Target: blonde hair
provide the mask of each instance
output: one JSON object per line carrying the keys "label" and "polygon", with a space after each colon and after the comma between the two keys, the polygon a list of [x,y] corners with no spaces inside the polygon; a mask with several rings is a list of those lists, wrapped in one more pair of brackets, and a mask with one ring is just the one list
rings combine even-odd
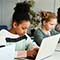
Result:
{"label": "blonde hair", "polygon": [[42,19],[41,20],[41,21],[43,25],[43,21],[49,22],[51,18],[52,19],[56,19],[57,18],[55,14],[55,13],[48,11],[41,11],[39,14]]}

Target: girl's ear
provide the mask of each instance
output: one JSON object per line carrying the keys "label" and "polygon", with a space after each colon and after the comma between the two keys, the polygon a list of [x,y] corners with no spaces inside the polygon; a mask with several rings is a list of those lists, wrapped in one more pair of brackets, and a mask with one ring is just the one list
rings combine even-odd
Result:
{"label": "girl's ear", "polygon": [[13,27],[16,28],[17,27],[17,23],[15,22],[13,22]]}
{"label": "girl's ear", "polygon": [[43,21],[43,25],[46,25],[47,22],[45,21]]}

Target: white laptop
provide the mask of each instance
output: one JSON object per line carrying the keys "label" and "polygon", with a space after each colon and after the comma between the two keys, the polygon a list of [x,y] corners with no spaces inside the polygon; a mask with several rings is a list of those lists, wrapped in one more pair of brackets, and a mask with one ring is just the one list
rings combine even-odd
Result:
{"label": "white laptop", "polygon": [[0,60],[14,60],[15,54],[15,45],[8,45],[10,46],[2,47],[0,49]]}
{"label": "white laptop", "polygon": [[58,35],[51,36],[43,39],[38,52],[35,60],[43,60],[52,55],[55,50],[59,40],[60,36],[60,34],[56,34]]}
{"label": "white laptop", "polygon": [[55,51],[60,52],[60,43],[58,43],[56,48]]}

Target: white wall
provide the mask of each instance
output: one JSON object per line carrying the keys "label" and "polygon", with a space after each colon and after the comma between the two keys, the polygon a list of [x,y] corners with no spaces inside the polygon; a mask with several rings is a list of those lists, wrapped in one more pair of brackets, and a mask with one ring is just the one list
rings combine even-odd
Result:
{"label": "white wall", "polygon": [[0,22],[3,20],[1,19],[2,17],[1,13],[2,15],[1,11],[2,12],[1,6],[2,8],[2,4],[0,0]]}
{"label": "white wall", "polygon": [[13,9],[17,2],[17,0],[0,0],[0,25],[3,24],[4,25],[8,25],[6,26],[10,27],[12,15],[14,10]]}
{"label": "white wall", "polygon": [[60,0],[56,0],[56,5],[55,12],[57,12],[57,10],[60,6]]}
{"label": "white wall", "polygon": [[[12,15],[13,13],[13,9],[17,2],[21,1],[25,1],[23,0],[0,0],[0,24],[5,24],[9,27],[10,27]],[[37,12],[41,10],[47,10],[54,11],[56,13],[59,6],[60,8],[60,0],[33,0],[35,1],[35,5],[33,9],[36,13]]]}
{"label": "white wall", "polygon": [[59,8],[60,4],[59,6],[60,2],[59,3],[60,0],[34,0],[36,1],[35,4],[36,2],[34,9],[35,11],[46,10],[52,11],[56,13],[57,9],[58,6]]}

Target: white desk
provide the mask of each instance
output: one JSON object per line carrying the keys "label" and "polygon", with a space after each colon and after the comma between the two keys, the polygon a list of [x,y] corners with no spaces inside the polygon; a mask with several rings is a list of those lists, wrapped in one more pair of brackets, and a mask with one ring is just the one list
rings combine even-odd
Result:
{"label": "white desk", "polygon": [[53,52],[55,53],[51,56],[43,60],[60,60],[60,52]]}
{"label": "white desk", "polygon": [[57,46],[55,51],[52,56],[49,57],[43,60],[60,60],[60,42]]}

